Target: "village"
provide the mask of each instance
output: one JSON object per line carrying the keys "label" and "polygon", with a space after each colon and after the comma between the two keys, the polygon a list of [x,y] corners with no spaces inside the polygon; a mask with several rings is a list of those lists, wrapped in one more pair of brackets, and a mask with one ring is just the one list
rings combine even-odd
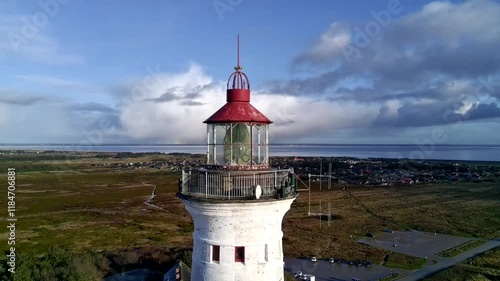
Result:
{"label": "village", "polygon": [[[500,166],[493,163],[483,162],[479,163],[431,160],[425,161],[416,161],[405,159],[391,159],[373,158],[365,159],[345,157],[270,157],[271,166],[283,169],[293,168],[298,177],[305,181],[311,175],[314,181],[328,181],[331,177],[331,183],[339,185],[359,185],[380,186],[403,185],[446,182],[467,182],[492,181],[494,177],[500,175]],[[171,160],[140,162],[93,164],[121,169],[160,169],[170,171],[180,171],[184,169],[202,167],[207,161],[201,154],[196,157],[186,157],[193,155],[181,153],[168,154],[178,156]],[[120,158],[120,154],[114,157]]]}
{"label": "village", "polygon": [[[338,185],[356,185],[379,186],[406,185],[429,183],[452,182],[467,182],[492,181],[496,176],[500,176],[500,166],[495,162],[477,162],[434,160],[423,160],[376,158],[369,158],[365,159],[350,157],[270,157],[270,164],[279,169],[293,168],[296,175],[303,180],[307,180],[310,174],[313,181],[327,182],[331,177],[331,184]],[[96,158],[101,158],[103,163],[93,163],[89,166],[116,169],[158,169],[173,172],[179,172],[184,169],[197,168],[206,165],[206,156],[201,154],[179,153],[141,153],[121,152],[117,153],[106,152],[95,154]],[[75,157],[61,151],[53,151],[7,150],[0,153],[0,154],[15,155],[22,157],[35,157],[39,159],[47,159],[62,158],[69,160]],[[157,159],[151,161],[121,162],[120,159],[140,158],[147,155],[151,156],[158,155]]]}

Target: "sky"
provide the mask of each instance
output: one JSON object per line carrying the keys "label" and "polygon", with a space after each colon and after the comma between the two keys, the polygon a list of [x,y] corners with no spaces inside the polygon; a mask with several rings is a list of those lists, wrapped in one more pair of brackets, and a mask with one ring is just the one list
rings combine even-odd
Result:
{"label": "sky", "polygon": [[500,11],[500,1],[488,0],[443,1],[387,0],[290,1],[238,0],[156,0],[134,1],[108,0],[42,0],[36,1],[2,0],[0,7],[0,143],[66,143],[86,145],[121,143],[148,144],[201,144],[205,142],[206,128],[202,122],[225,103],[226,81],[236,65],[237,35],[241,37],[241,64],[251,83],[253,105],[272,120],[270,140],[275,143],[368,144],[405,144],[428,145],[453,144],[500,144]]}

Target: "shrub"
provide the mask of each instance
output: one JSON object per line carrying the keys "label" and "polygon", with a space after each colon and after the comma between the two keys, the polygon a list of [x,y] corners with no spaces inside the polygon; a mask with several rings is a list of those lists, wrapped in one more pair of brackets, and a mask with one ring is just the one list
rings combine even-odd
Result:
{"label": "shrub", "polygon": [[16,272],[13,281],[38,280],[57,281],[61,280],[76,281],[87,281],[102,280],[102,274],[96,264],[103,262],[100,260],[105,258],[89,253],[76,255],[63,248],[57,247],[51,247],[47,253],[42,255],[36,255],[34,252],[20,253],[18,257],[19,262],[16,268]]}

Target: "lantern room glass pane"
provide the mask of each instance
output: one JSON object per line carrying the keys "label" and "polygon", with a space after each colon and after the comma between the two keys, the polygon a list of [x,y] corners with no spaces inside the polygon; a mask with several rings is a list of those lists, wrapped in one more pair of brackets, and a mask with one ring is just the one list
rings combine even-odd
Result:
{"label": "lantern room glass pane", "polygon": [[227,165],[249,165],[250,163],[252,153],[251,144],[251,137],[250,126],[245,123],[236,123],[229,126],[230,130],[226,132],[224,139],[224,159]]}
{"label": "lantern room glass pane", "polygon": [[207,127],[207,164],[209,165],[213,165],[214,163],[214,145],[213,141],[214,131],[214,125],[212,124],[208,124]]}
{"label": "lantern room glass pane", "polygon": [[268,125],[262,124],[257,124],[252,127],[252,147],[253,155],[252,159],[254,165],[268,165],[268,145],[266,139],[266,132],[268,128]]}
{"label": "lantern room glass pane", "polygon": [[222,165],[222,166],[226,165],[224,158],[224,146],[222,145],[215,145],[216,152],[215,154],[215,158],[216,162],[215,165]]}
{"label": "lantern room glass pane", "polygon": [[224,160],[224,150],[223,141],[226,134],[228,128],[227,124],[207,124],[207,165],[225,165]]}
{"label": "lantern room glass pane", "polygon": [[231,127],[227,124],[219,124],[217,125],[216,126],[216,139],[215,137],[216,145],[215,144],[216,151],[215,158],[217,163],[215,164],[220,165],[227,165],[227,164],[224,158],[225,152],[224,141],[225,137],[229,132]]}
{"label": "lantern room glass pane", "polygon": [[216,133],[215,144],[219,145],[224,143],[225,135],[226,135],[229,128],[227,124],[218,124],[214,126],[216,127]]}
{"label": "lantern room glass pane", "polygon": [[207,164],[211,165],[232,166],[261,165],[268,165],[268,139],[267,137],[269,125],[265,124],[237,123],[226,123],[222,124],[207,124]]}

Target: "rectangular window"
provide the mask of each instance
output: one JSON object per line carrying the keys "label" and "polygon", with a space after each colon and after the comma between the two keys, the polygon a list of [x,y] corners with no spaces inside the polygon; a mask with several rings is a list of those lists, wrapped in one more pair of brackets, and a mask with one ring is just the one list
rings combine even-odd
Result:
{"label": "rectangular window", "polygon": [[265,261],[268,262],[268,253],[269,249],[268,248],[268,244],[265,244]]}
{"label": "rectangular window", "polygon": [[216,245],[213,245],[212,248],[212,261],[215,262],[219,262],[220,260],[220,246]]}
{"label": "rectangular window", "polygon": [[235,247],[235,262],[245,262],[245,247]]}

